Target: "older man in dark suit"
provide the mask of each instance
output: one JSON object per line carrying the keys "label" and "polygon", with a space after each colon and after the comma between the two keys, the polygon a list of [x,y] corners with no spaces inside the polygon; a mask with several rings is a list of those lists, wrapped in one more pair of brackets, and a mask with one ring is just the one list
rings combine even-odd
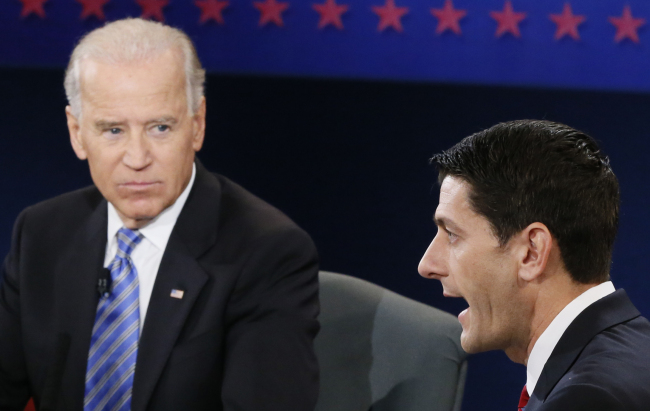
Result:
{"label": "older man in dark suit", "polygon": [[114,22],[87,35],[74,50],[66,76],[66,91],[70,105],[66,108],[71,144],[78,158],[88,161],[94,185],[26,208],[16,222],[10,254],[4,263],[0,291],[0,410],[21,410],[31,396],[40,410],[312,410],[318,392],[318,370],[312,344],[318,329],[317,253],[309,237],[283,214],[224,177],[206,171],[194,158],[204,139],[206,106],[203,91],[204,74],[189,38],[179,30],[138,18]]}
{"label": "older man in dark suit", "polygon": [[518,409],[529,411],[595,411],[641,411],[650,409],[650,323],[637,311],[623,290],[616,291],[608,276],[619,211],[619,186],[607,159],[592,138],[567,126],[546,121],[525,120],[500,124],[466,138],[449,150],[432,158],[440,170],[440,201],[434,217],[438,232],[422,259],[418,270],[422,276],[441,280],[445,296],[465,298],[470,306],[458,316],[462,326],[461,345],[471,353],[501,348],[513,361],[527,365],[527,382],[522,392]]}

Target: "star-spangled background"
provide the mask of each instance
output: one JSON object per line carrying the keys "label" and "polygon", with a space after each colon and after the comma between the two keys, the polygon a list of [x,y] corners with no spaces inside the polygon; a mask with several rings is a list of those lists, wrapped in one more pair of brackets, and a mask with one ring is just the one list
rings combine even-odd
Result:
{"label": "star-spangled background", "polygon": [[[461,35],[449,30],[436,34],[438,21],[430,9],[444,9],[444,0],[395,0],[395,8],[408,10],[398,21],[404,29],[400,32],[391,25],[379,32],[381,20],[372,8],[385,6],[390,0],[337,0],[336,4],[348,6],[348,10],[339,14],[343,30],[330,23],[319,29],[320,13],[312,6],[326,4],[325,0],[312,1],[292,0],[272,2],[286,7],[279,15],[282,22],[281,28],[254,5],[271,2],[244,0],[217,1],[227,4],[218,14],[209,4],[201,8],[194,1],[138,0],[84,0],[89,4],[96,4],[107,20],[141,15],[143,10],[153,17],[162,16],[168,24],[184,28],[195,40],[204,64],[211,72],[405,80],[561,87],[610,90],[650,91],[650,56],[647,49],[650,38],[645,22],[637,29],[638,43],[626,36],[620,43],[615,40],[618,29],[609,19],[622,17],[626,5],[631,9],[632,18],[650,20],[650,3],[642,1],[628,2],[617,0],[594,1],[586,0],[537,2],[525,0],[510,2],[515,13],[525,13],[525,18],[518,24],[520,38],[508,32],[496,38],[498,23],[490,14],[504,11],[507,2],[501,0],[473,1],[454,1],[453,8],[467,12],[459,21]],[[93,14],[81,19],[84,6],[76,0],[6,0],[0,10],[0,34],[5,41],[0,42],[0,64],[14,66],[63,67],[75,41],[86,31],[100,25],[103,21]],[[580,38],[577,42],[569,34],[556,41],[557,24],[550,19],[551,14],[560,15],[565,4],[569,4],[574,14],[587,19],[577,27]],[[34,12],[22,18],[23,9],[41,8],[44,18]],[[210,16],[210,11],[222,18],[222,25]],[[269,21],[260,28],[260,23],[265,16]]]}
{"label": "star-spangled background", "polygon": [[[648,160],[650,120],[650,3],[643,1],[544,0],[453,0],[326,0],[169,0],[4,0],[0,5],[0,194],[0,255],[8,251],[12,225],[19,212],[28,205],[91,183],[86,164],[76,160],[69,146],[64,114],[63,71],[74,44],[84,33],[111,20],[144,14],[185,30],[196,43],[199,55],[207,70],[208,125],[206,143],[199,157],[208,168],[225,174],[288,213],[312,235],[320,251],[322,268],[362,277],[407,296],[456,314],[466,306],[461,300],[443,298],[439,283],[420,278],[416,271],[418,261],[436,231],[431,218],[437,204],[436,172],[426,163],[431,154],[446,149],[465,136],[499,122],[522,118],[542,118],[564,122],[594,135],[611,158],[622,189],[621,224],[611,273],[615,286],[625,288],[643,315],[650,316],[650,278],[647,265],[650,164]],[[525,368],[510,362],[501,351],[471,356],[462,411],[514,410],[525,378]]]}

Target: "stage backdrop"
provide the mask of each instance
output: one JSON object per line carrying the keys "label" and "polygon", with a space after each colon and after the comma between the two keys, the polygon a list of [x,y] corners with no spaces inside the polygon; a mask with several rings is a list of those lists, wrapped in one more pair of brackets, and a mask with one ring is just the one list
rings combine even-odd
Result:
{"label": "stage backdrop", "polygon": [[[199,54],[210,72],[207,85],[208,137],[199,157],[208,168],[225,174],[286,212],[311,234],[320,250],[323,269],[351,274],[379,284],[407,296],[456,314],[466,306],[462,300],[443,298],[440,283],[419,278],[415,268],[436,231],[431,219],[438,201],[435,169],[428,165],[428,158],[472,133],[502,121],[524,118],[541,118],[568,123],[596,137],[610,156],[622,190],[621,224],[611,273],[616,286],[625,288],[644,315],[650,316],[650,283],[644,256],[650,242],[647,238],[650,164],[647,160],[650,96],[647,20],[650,16],[650,5],[642,1],[570,1],[527,1],[359,0],[275,1],[212,0],[180,1],[149,0],[9,0],[0,5],[0,120],[4,130],[0,139],[0,188],[3,198],[0,216],[0,254],[7,254],[13,221],[24,206],[91,183],[86,164],[77,160],[69,146],[64,114],[63,69],[75,41],[86,31],[113,19],[145,13],[187,30],[198,45]],[[471,355],[463,411],[514,409],[525,378],[524,367],[510,363],[502,352]]]}
{"label": "stage backdrop", "polygon": [[609,90],[650,91],[650,60],[647,47],[650,37],[646,22],[650,17],[650,4],[643,0],[480,0],[156,0],[6,0],[0,7],[0,65],[63,67],[75,42],[82,34],[108,20],[143,15],[183,28],[194,39],[203,62],[211,72],[434,81],[442,82],[546,86]]}

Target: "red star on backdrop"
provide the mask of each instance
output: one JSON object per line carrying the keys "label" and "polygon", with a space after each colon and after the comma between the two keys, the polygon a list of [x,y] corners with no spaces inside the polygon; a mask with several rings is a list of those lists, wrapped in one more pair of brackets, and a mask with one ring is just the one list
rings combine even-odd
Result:
{"label": "red star on backdrop", "polygon": [[549,17],[558,26],[555,35],[555,39],[558,40],[566,35],[570,35],[574,40],[581,40],[578,31],[578,26],[586,20],[586,17],[579,15],[574,15],[571,8],[570,4],[566,3],[565,2],[562,14],[550,14]]}
{"label": "red star on backdrop", "polygon": [[224,24],[224,20],[222,15],[222,11],[229,5],[229,1],[211,0],[195,0],[195,5],[201,9],[200,23],[203,24],[211,19],[215,20],[219,24]]}
{"label": "red star on backdrop", "polygon": [[491,11],[490,16],[497,21],[498,25],[495,35],[496,37],[500,37],[507,32],[509,32],[516,37],[520,37],[520,33],[518,25],[520,22],[526,18],[526,13],[522,12],[514,12],[511,1],[509,0],[505,2],[503,11],[500,12],[496,11]]}
{"label": "red star on backdrop", "polygon": [[380,20],[378,27],[378,31],[383,31],[389,26],[399,32],[403,31],[401,23],[401,18],[408,13],[409,7],[396,7],[394,1],[395,0],[386,0],[385,6],[372,6],[372,11],[379,16]]}
{"label": "red star on backdrop", "polygon": [[445,3],[444,8],[440,9],[431,9],[431,13],[438,19],[438,24],[435,33],[440,34],[447,30],[450,30],[459,35],[462,34],[459,22],[467,14],[466,10],[454,9],[452,0],[446,0]]}
{"label": "red star on backdrop", "polygon": [[283,2],[276,2],[276,0],[266,0],[263,2],[254,2],[254,6],[261,12],[259,24],[260,27],[272,22],[281,28],[283,25],[282,12],[289,8],[289,3]]}
{"label": "red star on backdrop", "polygon": [[631,6],[627,5],[624,8],[623,13],[621,17],[609,17],[609,21],[616,27],[617,31],[615,37],[615,42],[621,42],[623,39],[628,38],[637,44],[640,41],[637,33],[638,29],[645,24],[645,19],[641,18],[633,18],[630,7]]}
{"label": "red star on backdrop", "polygon": [[111,0],[77,0],[83,7],[80,17],[81,20],[86,19],[92,15],[96,16],[99,20],[105,20],[105,16],[103,12],[103,6]]}
{"label": "red star on backdrop", "polygon": [[33,13],[38,15],[39,17],[44,18],[46,17],[45,11],[43,5],[47,0],[20,0],[23,4],[23,8],[21,13],[21,17],[25,17]]}
{"label": "red star on backdrop", "polygon": [[145,19],[149,18],[153,18],[159,21],[164,21],[164,17],[162,9],[169,4],[169,0],[136,0],[137,4],[139,4],[143,10],[141,18]]}
{"label": "red star on backdrop", "polygon": [[319,23],[318,28],[321,29],[330,24],[334,25],[336,27],[341,30],[344,28],[341,18],[342,14],[348,11],[349,5],[337,4],[335,0],[327,0],[326,3],[320,4],[313,4],[313,9],[317,11],[320,15],[320,19]]}

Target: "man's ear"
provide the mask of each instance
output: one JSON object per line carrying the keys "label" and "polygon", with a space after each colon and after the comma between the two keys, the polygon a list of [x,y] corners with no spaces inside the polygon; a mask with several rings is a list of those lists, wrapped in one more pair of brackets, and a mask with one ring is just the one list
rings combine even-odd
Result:
{"label": "man's ear", "polygon": [[519,239],[519,244],[521,245],[519,277],[523,280],[529,282],[538,278],[546,269],[553,246],[553,238],[548,228],[542,223],[537,222],[531,224],[527,227],[518,235]]}
{"label": "man's ear", "polygon": [[195,152],[201,149],[204,139],[205,131],[206,109],[206,101],[205,97],[202,97],[197,110],[193,117],[194,127],[193,132],[194,132],[192,145]]}
{"label": "man's ear", "polygon": [[80,125],[78,120],[72,113],[71,106],[67,105],[65,111],[67,119],[67,124],[69,132],[71,145],[75,153],[80,160],[87,160],[87,153],[84,146],[83,141],[80,134]]}

